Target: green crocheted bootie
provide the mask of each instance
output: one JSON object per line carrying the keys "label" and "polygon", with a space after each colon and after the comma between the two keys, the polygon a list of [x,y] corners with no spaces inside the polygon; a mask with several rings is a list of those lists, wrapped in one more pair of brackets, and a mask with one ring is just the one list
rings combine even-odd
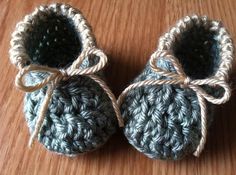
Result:
{"label": "green crocheted bootie", "polygon": [[19,72],[16,78],[16,86],[20,89],[27,92],[25,97],[24,106],[25,117],[29,127],[31,135],[30,144],[31,145],[35,137],[48,149],[57,153],[71,156],[93,150],[103,145],[116,130],[117,126],[116,111],[114,108],[118,108],[111,101],[115,101],[114,96],[101,78],[103,78],[102,74],[100,70],[106,65],[107,58],[103,52],[96,48],[95,39],[87,22],[79,10],[75,9],[68,5],[60,4],[54,4],[47,6],[41,6],[35,10],[32,14],[26,16],[23,21],[18,23],[15,31],[12,36],[10,54],[11,62],[19,68]]}
{"label": "green crocheted bootie", "polygon": [[121,95],[118,101],[121,106],[122,114],[124,118],[124,133],[130,143],[138,150],[151,158],[168,159],[179,159],[189,154],[193,154],[199,156],[204,147],[206,141],[207,129],[212,119],[210,116],[212,113],[212,104],[221,104],[226,102],[230,97],[230,89],[227,81],[233,58],[233,47],[231,39],[225,28],[217,21],[210,20],[206,17],[188,16],[181,20],[165,34],[160,38],[158,49],[151,57],[145,69]]}

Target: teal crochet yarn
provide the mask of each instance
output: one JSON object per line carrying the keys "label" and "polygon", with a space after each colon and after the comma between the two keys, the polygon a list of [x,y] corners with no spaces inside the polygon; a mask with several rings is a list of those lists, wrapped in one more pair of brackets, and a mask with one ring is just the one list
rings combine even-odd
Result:
{"label": "teal crochet yarn", "polygon": [[165,34],[160,38],[158,48],[151,58],[143,71],[126,90],[125,88],[118,101],[121,105],[122,116],[124,117],[124,133],[130,143],[139,151],[151,158],[160,159],[180,159],[187,155],[194,153],[197,157],[204,147],[207,129],[213,118],[213,105],[210,103],[219,104],[224,103],[230,98],[230,90],[227,81],[233,58],[233,45],[229,34],[220,22],[214,21],[204,17],[194,15],[192,16],[187,16],[181,20]]}
{"label": "teal crochet yarn", "polygon": [[[23,21],[18,23],[15,31],[12,36],[10,54],[11,62],[19,68],[20,72],[18,78],[31,67],[31,71],[25,76],[25,83],[27,84],[28,92],[25,96],[24,105],[24,111],[26,120],[31,134],[36,130],[36,124],[43,104],[48,95],[49,86],[56,86],[52,93],[50,101],[46,110],[42,125],[36,137],[47,149],[60,154],[71,156],[90,151],[98,148],[105,143],[109,138],[117,130],[117,122],[116,115],[111,100],[105,91],[106,87],[102,87],[89,76],[86,76],[88,71],[93,66],[100,63],[99,61],[104,54],[96,48],[95,39],[89,26],[79,10],[75,9],[68,5],[62,4],[54,4],[46,6],[41,6],[35,10],[32,14],[26,16]],[[40,89],[30,92],[32,87],[45,81],[50,82]],[[95,68],[94,73],[95,71],[97,77],[103,78],[102,72]],[[90,48],[89,52],[85,52],[86,48]],[[36,66],[39,71],[33,68],[31,66]],[[58,76],[69,76],[66,78],[62,78]],[[81,60],[83,53],[85,58]]]}

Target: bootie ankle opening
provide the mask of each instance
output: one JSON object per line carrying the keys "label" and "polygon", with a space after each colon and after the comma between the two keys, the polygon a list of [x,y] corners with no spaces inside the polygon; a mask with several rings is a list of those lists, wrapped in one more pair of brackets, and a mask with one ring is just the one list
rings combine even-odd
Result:
{"label": "bootie ankle opening", "polygon": [[181,64],[186,75],[192,79],[203,79],[215,76],[227,78],[229,69],[231,68],[230,64],[233,58],[233,46],[232,41],[230,36],[226,30],[219,21],[210,20],[206,17],[201,17],[194,15],[192,16],[188,16],[184,18],[177,22],[176,26],[170,29],[169,32],[162,36],[159,41],[159,45],[158,50],[166,50],[178,59]]}
{"label": "bootie ankle opening", "polygon": [[18,67],[23,67],[30,64],[36,64],[50,67],[59,68],[66,68],[70,66],[74,60],[76,60],[82,51],[82,50],[87,48],[96,46],[96,42],[89,25],[79,10],[75,9],[68,5],[56,3],[46,6],[41,6],[32,13],[26,16],[25,16],[24,20],[18,23],[15,31],[12,35],[10,54],[10,58],[12,63]]}
{"label": "bootie ankle opening", "polygon": [[72,20],[71,20],[64,16],[52,12],[44,15],[36,20],[32,25],[32,30],[28,34],[28,35],[25,39],[25,43],[26,51],[30,58],[32,63],[49,66],[50,67],[61,68],[69,66],[78,56],[82,49],[82,45],[80,39],[80,37],[77,32]]}
{"label": "bootie ankle opening", "polygon": [[203,79],[212,76],[217,70],[218,69],[220,60],[219,55],[219,44],[217,40],[217,34],[215,31],[211,31],[203,26],[199,26],[195,24],[192,26],[186,31],[185,31],[180,35],[178,40],[173,44],[173,52],[175,56],[179,61],[183,67],[184,71],[185,71],[186,75],[193,79]]}
{"label": "bootie ankle opening", "polygon": [[72,21],[61,15],[56,14],[52,12],[53,13],[47,14],[42,18],[38,18],[32,26],[32,30],[25,39],[25,43],[26,51],[31,59],[32,63],[43,65],[51,67],[62,68],[67,66],[71,64],[78,56],[82,49],[82,46],[79,35],[78,35],[74,25],[73,25]]}

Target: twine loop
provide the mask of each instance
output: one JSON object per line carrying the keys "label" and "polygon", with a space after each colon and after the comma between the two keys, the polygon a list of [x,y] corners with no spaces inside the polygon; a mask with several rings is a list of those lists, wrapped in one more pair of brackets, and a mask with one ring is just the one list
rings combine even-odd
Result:
{"label": "twine loop", "polygon": [[[48,87],[43,101],[40,108],[39,115],[36,122],[34,130],[30,138],[29,143],[29,147],[31,147],[42,126],[44,118],[46,114],[51,97],[52,97],[53,91],[58,83],[62,80],[66,80],[70,77],[77,75],[87,76],[97,82],[106,93],[110,99],[112,103],[117,118],[120,126],[123,126],[123,122],[118,105],[117,105],[115,97],[109,88],[104,81],[94,74],[104,68],[107,62],[107,56],[100,50],[94,47],[90,47],[83,50],[79,57],[73,62],[71,66],[66,69],[60,69],[52,68],[45,66],[37,65],[33,64],[23,67],[22,65],[16,77],[15,82],[16,87],[21,90],[27,92],[33,92],[38,90],[46,86]],[[38,83],[34,85],[26,85],[24,81],[24,77],[28,74],[34,72],[42,72],[50,74]],[[83,69],[80,67],[85,58],[87,58],[92,55],[99,57],[99,61],[94,65],[90,67]]]}
{"label": "twine loop", "polygon": [[[183,88],[188,88],[194,91],[196,94],[199,102],[201,118],[201,138],[199,144],[195,150],[194,155],[198,157],[204,148],[206,142],[207,130],[207,112],[206,101],[210,102],[214,104],[222,104],[228,101],[231,95],[231,90],[229,86],[225,80],[226,78],[222,76],[223,80],[215,76],[209,77],[211,78],[193,80],[185,74],[183,69],[177,58],[176,58],[165,50],[158,50],[151,55],[150,62],[151,69],[161,76],[167,78],[167,79],[150,80],[146,80],[142,81],[132,84],[125,89],[121,94],[118,99],[118,105],[120,105],[130,90],[140,87],[150,85],[179,85]],[[220,87],[224,89],[224,92],[221,97],[215,97],[209,94],[200,86],[205,85],[212,87]],[[157,66],[157,60],[163,58],[171,63],[175,70],[175,72],[168,71],[161,68]]]}

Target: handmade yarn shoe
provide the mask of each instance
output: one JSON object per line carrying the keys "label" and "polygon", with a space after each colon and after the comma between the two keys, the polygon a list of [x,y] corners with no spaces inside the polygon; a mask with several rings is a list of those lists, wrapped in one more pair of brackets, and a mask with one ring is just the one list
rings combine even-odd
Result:
{"label": "handmade yarn shoe", "polygon": [[31,145],[35,137],[48,149],[57,153],[71,156],[93,150],[103,145],[116,130],[117,126],[117,121],[116,116],[119,116],[119,109],[114,96],[101,78],[102,74],[100,70],[104,67],[107,61],[106,55],[100,50],[96,48],[95,39],[87,22],[79,10],[73,8],[68,5],[58,4],[53,4],[48,6],[41,6],[35,10],[32,14],[26,16],[23,21],[18,23],[15,31],[12,36],[10,54],[11,61],[19,70],[15,83],[17,87],[27,93],[25,97],[24,108],[25,117],[29,127],[31,135],[30,144]]}
{"label": "handmade yarn shoe", "polygon": [[217,21],[210,20],[206,17],[195,16],[188,16],[180,20],[170,31],[160,38],[157,51],[152,55],[150,60],[143,72],[138,76],[130,86],[123,91],[118,100],[119,105],[121,105],[122,115],[124,118],[124,133],[130,143],[138,150],[151,158],[168,159],[179,159],[193,152],[195,156],[199,156],[204,147],[206,141],[207,129],[212,119],[212,104],[218,104],[225,103],[230,97],[230,88],[227,81],[233,58],[233,47],[231,39],[225,28]]}

